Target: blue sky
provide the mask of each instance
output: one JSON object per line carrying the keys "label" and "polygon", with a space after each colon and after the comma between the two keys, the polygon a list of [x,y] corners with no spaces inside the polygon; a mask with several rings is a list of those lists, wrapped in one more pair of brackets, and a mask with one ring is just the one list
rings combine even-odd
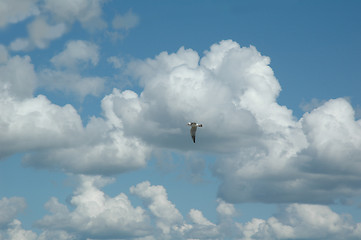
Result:
{"label": "blue sky", "polygon": [[[109,239],[356,239],[361,238],[361,158],[361,106],[360,89],[361,21],[359,1],[288,0],[280,1],[114,1],[86,0],[67,1],[47,0],[0,0],[0,158],[0,239],[58,240]],[[204,124],[197,131],[196,144],[192,142],[187,124],[190,120]]]}

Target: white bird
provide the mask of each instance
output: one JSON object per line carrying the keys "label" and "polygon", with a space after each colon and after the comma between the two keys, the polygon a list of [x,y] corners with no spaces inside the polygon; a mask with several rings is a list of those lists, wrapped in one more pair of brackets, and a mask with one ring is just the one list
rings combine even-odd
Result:
{"label": "white bird", "polygon": [[202,127],[202,124],[198,124],[194,122],[190,122],[186,125],[191,126],[190,133],[194,143],[195,143],[195,136],[197,128],[198,127]]}

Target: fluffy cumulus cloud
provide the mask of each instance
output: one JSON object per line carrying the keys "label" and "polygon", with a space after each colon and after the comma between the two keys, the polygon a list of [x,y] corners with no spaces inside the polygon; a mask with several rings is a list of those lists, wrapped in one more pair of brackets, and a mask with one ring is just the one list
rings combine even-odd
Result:
{"label": "fluffy cumulus cloud", "polygon": [[0,227],[2,228],[7,225],[11,223],[18,213],[22,211],[26,208],[26,204],[24,199],[19,197],[15,197],[9,198],[3,197],[5,198],[0,199],[0,213],[1,211],[0,220]]}
{"label": "fluffy cumulus cloud", "polygon": [[23,229],[20,221],[15,218],[21,212],[25,210],[26,206],[25,199],[18,197],[7,198],[3,197],[5,198],[0,199],[0,239],[19,240],[36,240],[37,235],[33,232],[28,230]]}
{"label": "fluffy cumulus cloud", "polygon": [[[5,48],[0,52],[2,61],[0,71],[6,77],[1,78],[2,105],[7,114],[1,117],[1,127],[4,133],[0,140],[8,147],[2,149],[1,156],[28,150],[38,150],[26,155],[23,163],[37,167],[61,169],[68,172],[96,174],[113,174],[144,167],[152,149],[186,151],[191,155],[194,150],[218,155],[218,159],[212,168],[214,173],[221,181],[219,197],[229,202],[248,202],[255,201],[273,203],[277,202],[330,203],[342,197],[351,197],[360,193],[360,178],[358,173],[361,167],[360,151],[361,147],[361,122],[354,117],[354,111],[349,102],[341,98],[327,101],[297,120],[289,109],[276,103],[281,88],[270,67],[270,59],[260,54],[255,47],[241,47],[235,42],[229,40],[215,44],[201,57],[194,50],[181,48],[175,53],[169,54],[164,51],[153,59],[132,61],[126,68],[127,74],[138,80],[143,91],[138,94],[129,90],[122,91],[115,89],[102,100],[103,117],[92,117],[86,127],[82,125],[79,115],[69,104],[61,108],[51,103],[43,96],[31,97],[36,85],[36,75],[29,57],[9,57]],[[40,81],[45,87],[72,92],[84,97],[89,94],[98,95],[104,80],[98,77],[81,77],[78,71],[86,65],[96,65],[99,60],[97,45],[84,41],[70,41],[62,52],[52,58],[54,68],[40,71]],[[198,130],[196,145],[191,141],[186,123],[194,120],[205,125]]]}
{"label": "fluffy cumulus cloud", "polygon": [[240,239],[245,240],[270,239],[359,239],[361,235],[361,223],[355,223],[349,215],[339,215],[326,206],[319,205],[297,204],[281,205],[275,215],[267,219],[261,219],[255,218],[249,221],[241,222],[242,218],[236,211],[233,205],[220,200],[216,209],[218,217],[214,223],[206,218],[200,210],[191,208],[187,215],[183,217],[175,205],[168,198],[166,189],[160,185],[153,185],[146,181],[131,187],[130,192],[143,201],[143,206],[134,206],[123,192],[111,198],[100,189],[114,180],[97,176],[92,177],[81,175],[76,177],[79,184],[69,201],[70,207],[53,197],[44,206],[50,212],[34,224],[41,229],[39,234],[22,228],[21,223],[15,216],[25,209],[25,200],[17,197],[0,199],[1,226],[0,231],[0,239],[48,240],[53,239],[69,240],[92,239],[184,239]]}
{"label": "fluffy cumulus cloud", "polygon": [[0,126],[2,134],[0,140],[2,147],[0,151],[0,156],[3,157],[18,152],[24,151],[71,144],[68,138],[70,134],[83,132],[80,118],[73,107],[69,105],[62,107],[52,104],[46,97],[41,95],[33,98],[33,91],[35,90],[37,78],[34,68],[29,57],[14,56],[9,58],[4,63],[0,64],[0,72],[1,76],[0,83],[0,92],[1,90],[0,104],[2,111],[0,118]]}
{"label": "fluffy cumulus cloud", "polygon": [[275,215],[267,219],[255,218],[247,222],[240,222],[243,215],[239,215],[232,204],[219,200],[216,210],[218,217],[216,222],[209,221],[199,209],[190,209],[187,216],[183,216],[173,203],[169,200],[166,189],[160,185],[153,185],[146,181],[131,187],[130,192],[143,201],[143,206],[134,206],[126,194],[122,193],[111,197],[104,193],[101,188],[113,182],[113,179],[94,176],[79,175],[75,177],[78,183],[77,187],[69,200],[70,206],[60,202],[57,198],[53,197],[45,203],[45,207],[49,214],[38,220],[34,225],[42,230],[38,233],[23,228],[21,222],[16,218],[18,214],[25,210],[26,206],[25,200],[19,197],[5,198],[0,199],[0,239],[19,240],[48,240],[52,239],[69,240],[92,239],[208,239],[240,239],[245,240],[270,239],[359,239],[361,235],[361,223],[354,222],[351,216],[337,214],[328,207],[320,205],[300,204],[281,205]]}
{"label": "fluffy cumulus cloud", "polygon": [[[276,103],[281,88],[270,66],[270,59],[260,54],[255,47],[241,47],[235,42],[229,40],[214,44],[201,59],[196,51],[181,48],[175,53],[169,54],[164,51],[153,59],[140,60],[130,63],[127,69],[128,74],[138,80],[143,89],[140,95],[128,90],[121,92],[117,91],[112,94],[114,112],[123,122],[125,135],[136,136],[154,147],[191,151],[195,149],[206,152],[221,153],[213,169],[215,175],[223,181],[218,192],[220,197],[231,202],[259,201],[264,202],[288,202],[321,203],[331,202],[342,196],[353,196],[360,193],[360,178],[357,174],[361,161],[359,157],[361,122],[354,119],[354,112],[350,104],[344,99],[331,100],[306,114],[299,121],[294,117],[291,110]],[[192,144],[185,122],[198,121],[205,126],[197,131],[197,145]]]}
{"label": "fluffy cumulus cloud", "polygon": [[[336,214],[329,207],[318,205],[360,194],[361,146],[361,120],[356,120],[354,110],[349,102],[342,98],[322,102],[298,119],[293,116],[291,110],[276,103],[281,88],[270,66],[270,59],[260,54],[255,47],[241,47],[230,39],[213,45],[201,58],[194,50],[181,48],[175,53],[162,52],[153,59],[135,60],[123,68],[132,79],[136,79],[143,90],[139,93],[129,90],[114,90],[101,100],[102,117],[92,117],[85,126],[78,113],[71,105],[59,106],[52,103],[43,95],[33,96],[37,86],[52,88],[84,97],[89,94],[100,95],[99,90],[104,83],[102,78],[93,76],[83,77],[80,73],[84,67],[97,65],[99,59],[98,46],[85,41],[70,41],[63,51],[51,59],[52,67],[36,73],[29,56],[10,56],[4,46],[0,46],[0,108],[2,112],[0,119],[0,158],[18,152],[25,152],[23,163],[28,166],[61,170],[72,173],[93,175],[79,177],[79,185],[70,200],[71,208],[53,197],[44,205],[50,213],[36,223],[44,231],[39,234],[23,229],[16,215],[25,208],[25,202],[20,198],[4,198],[0,200],[0,239],[115,239],[119,238],[150,239],[299,239],[320,237],[330,239],[349,238],[361,238],[361,224],[353,222],[350,216]],[[130,188],[130,193],[144,202],[142,207],[133,205],[125,193],[121,193],[114,197],[107,196],[100,188],[111,181],[94,175],[112,175],[144,167],[153,150],[185,154],[189,160],[202,158],[202,153],[214,155],[217,160],[212,166],[213,174],[220,179],[217,220],[213,222],[206,218],[201,211],[192,208],[185,217],[168,198],[165,187],[145,181]],[[284,203],[277,214],[267,219],[253,219],[248,222],[235,221],[239,216],[231,203],[254,202]],[[186,124],[189,120],[204,124],[197,132],[196,145],[192,142]],[[188,166],[196,178],[205,168],[205,162],[200,160]],[[68,10],[55,9],[56,2],[46,1],[46,7],[61,19]],[[109,62],[116,64],[116,58],[110,58]]]}
{"label": "fluffy cumulus cloud", "polygon": [[178,230],[177,226],[182,225],[183,219],[182,215],[180,213],[176,208],[174,204],[169,201],[167,195],[165,188],[162,186],[153,186],[148,182],[144,182],[134,186],[136,187],[131,187],[130,192],[138,196],[144,200],[151,213],[156,219],[156,223],[157,227],[161,230],[164,235],[169,235],[172,230]]}
{"label": "fluffy cumulus cloud", "polygon": [[254,239],[339,239],[343,238],[350,239],[358,239],[361,235],[361,223],[354,223],[349,215],[339,215],[326,206],[302,204],[292,204],[287,206],[282,207],[276,217],[272,217],[266,220],[255,218],[245,224],[235,223],[236,226],[243,237],[241,239],[249,240]]}
{"label": "fluffy cumulus cloud", "polygon": [[[29,56],[22,57],[18,56],[10,57],[4,49],[0,53],[3,60],[0,64],[0,89],[1,93],[0,104],[2,111],[0,118],[0,128],[2,133],[0,137],[1,148],[0,155],[2,159],[14,153],[31,151],[24,158],[24,164],[36,167],[61,169],[68,172],[113,174],[135,169],[145,166],[150,149],[138,138],[125,136],[121,119],[117,118],[113,112],[113,103],[110,97],[105,98],[102,103],[104,117],[93,117],[86,126],[83,126],[81,118],[77,112],[71,105],[59,106],[52,103],[43,95],[33,96],[37,83],[37,76]],[[86,86],[94,80],[85,78]],[[80,94],[84,89],[79,87]],[[90,89],[88,85],[85,89]],[[71,83],[75,85],[80,83]]]}
{"label": "fluffy cumulus cloud", "polygon": [[44,148],[43,150],[27,154],[24,159],[24,164],[35,167],[44,168],[60,169],[69,172],[76,173],[99,174],[115,174],[144,167],[149,156],[150,152],[150,148],[142,141],[139,138],[125,135],[122,120],[117,117],[114,111],[112,96],[107,96],[102,101],[102,106],[104,118],[92,117],[86,127],[77,130],[65,135],[73,141],[69,144],[60,145],[56,148]]}
{"label": "fluffy cumulus cloud", "polygon": [[74,108],[69,105],[62,107],[52,104],[45,96],[39,95],[33,99],[32,95],[36,85],[36,75],[30,57],[26,56],[24,57],[16,56],[10,58],[4,63],[0,65],[0,75],[1,73],[0,85],[1,93],[0,104],[2,111],[0,119],[0,126],[2,133],[0,140],[2,147],[0,151],[0,158],[14,153],[46,147],[52,147],[69,143],[67,134],[81,131],[81,120]]}
{"label": "fluffy cumulus cloud", "polygon": [[15,99],[23,99],[31,96],[36,86],[36,74],[34,70],[34,66],[32,65],[30,57],[28,56],[23,57],[17,56],[9,58],[6,51],[2,51],[1,55],[2,61],[0,64],[0,76],[1,74],[0,83],[0,88],[1,96],[4,98],[11,96]]}
{"label": "fluffy cumulus cloud", "polygon": [[143,236],[149,231],[148,218],[143,209],[139,207],[133,207],[126,195],[122,193],[112,198],[106,195],[98,188],[108,181],[98,177],[81,177],[81,183],[70,202],[74,207],[74,211],[70,211],[67,206],[62,204],[55,198],[50,199],[45,206],[51,214],[38,221],[36,225],[44,229],[63,230],[78,235],[82,236],[82,238],[103,239],[117,239]]}

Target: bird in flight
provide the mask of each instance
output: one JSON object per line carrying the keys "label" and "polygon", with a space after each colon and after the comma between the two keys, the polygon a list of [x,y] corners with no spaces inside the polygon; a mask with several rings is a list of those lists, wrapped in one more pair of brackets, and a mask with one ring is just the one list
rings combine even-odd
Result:
{"label": "bird in flight", "polygon": [[202,124],[198,124],[194,122],[189,122],[187,125],[191,127],[190,132],[192,138],[194,143],[195,143],[195,136],[197,128],[198,127],[202,127]]}

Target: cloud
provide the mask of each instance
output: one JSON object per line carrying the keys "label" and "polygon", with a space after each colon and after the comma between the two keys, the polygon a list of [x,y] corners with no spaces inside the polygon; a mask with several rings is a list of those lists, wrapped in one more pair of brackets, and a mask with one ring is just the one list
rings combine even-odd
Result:
{"label": "cloud", "polygon": [[128,33],[130,29],[134,28],[139,24],[140,20],[139,16],[138,15],[133,13],[131,9],[128,12],[123,15],[117,14],[113,19],[112,24],[112,28],[114,29],[106,31],[108,36],[109,36],[112,41],[122,40]]}
{"label": "cloud", "polygon": [[[49,101],[45,96],[40,95],[35,98],[30,98],[22,100],[16,100],[9,98],[1,98],[0,103],[2,114],[0,118],[0,128],[3,133],[0,138],[1,145],[3,146],[0,152],[0,157],[2,157],[19,152],[44,149],[62,146],[68,146],[73,144],[78,137],[77,135],[82,133],[82,124],[79,116],[76,112],[74,108],[69,105],[62,107],[52,104]],[[70,135],[73,137],[69,139]]]}
{"label": "cloud", "polygon": [[[0,103],[6,113],[0,118],[3,135],[0,140],[6,147],[1,153],[2,157],[16,152],[33,151],[26,155],[23,162],[29,166],[62,170],[67,172],[93,174],[115,174],[144,167],[152,151],[174,151],[180,154],[186,153],[192,159],[202,153],[215,154],[217,161],[212,167],[213,174],[220,179],[219,197],[228,202],[307,203],[328,203],[360,194],[360,178],[358,174],[360,168],[361,122],[355,120],[354,111],[349,102],[341,98],[327,101],[298,120],[292,114],[291,110],[276,103],[281,88],[269,65],[270,59],[262,55],[253,47],[241,47],[235,42],[228,40],[213,45],[201,58],[194,50],[181,48],[175,53],[169,54],[164,51],[153,59],[132,61],[126,68],[127,74],[138,81],[143,90],[140,94],[128,90],[122,91],[115,89],[102,100],[103,117],[93,117],[86,126],[82,125],[80,117],[70,104],[63,107],[52,104],[43,96],[31,97],[35,87],[36,77],[29,57],[6,57],[0,68],[5,77],[1,80],[2,99]],[[67,70],[66,58],[72,60],[75,65],[85,63],[97,64],[97,51],[69,53],[73,48],[70,42],[63,52],[53,58],[53,63],[64,70],[44,70],[42,74],[52,79],[74,78],[72,82],[63,82],[77,90],[79,94],[97,94],[96,89],[99,85],[87,88],[75,70]],[[203,123],[204,127],[197,132],[197,145],[192,144],[186,122],[195,121]],[[198,177],[204,168],[202,161],[188,167]],[[87,47],[94,50],[96,46],[85,42],[73,42]],[[62,83],[56,88],[66,91]]]}
{"label": "cloud", "polygon": [[146,181],[138,184],[134,187],[131,187],[130,190],[131,193],[136,195],[144,200],[151,213],[156,219],[156,224],[159,229],[161,229],[163,234],[168,235],[174,227],[178,225],[182,225],[183,218],[179,211],[175,207],[175,205],[168,200],[167,194],[165,188],[162,186],[151,186],[150,182]]}
{"label": "cloud", "polygon": [[350,215],[336,213],[326,206],[309,204],[296,204],[280,205],[276,214],[267,219],[255,218],[246,222],[240,222],[234,206],[221,200],[217,200],[218,204],[217,209],[218,217],[214,223],[206,218],[200,210],[192,208],[184,218],[175,206],[168,198],[166,189],[160,185],[153,185],[146,181],[131,187],[130,192],[143,201],[143,207],[139,206],[135,207],[127,196],[123,193],[110,197],[100,189],[106,185],[112,183],[114,179],[97,176],[88,176],[80,175],[73,178],[77,180],[78,185],[69,201],[70,207],[59,202],[57,198],[53,197],[44,205],[49,213],[35,223],[35,226],[43,230],[39,234],[23,229],[19,220],[15,219],[16,215],[25,208],[25,201],[21,198],[4,198],[0,200],[0,212],[5,213],[5,223],[0,230],[0,237],[6,239],[24,239],[39,240],[56,239],[67,240],[90,239],[190,239],[240,239],[245,240],[268,239],[358,239],[361,233],[361,223],[354,222]]}
{"label": "cloud", "polygon": [[79,74],[48,69],[45,69],[39,73],[40,85],[50,91],[59,90],[65,93],[69,94],[73,94],[81,99],[88,95],[99,96],[104,90],[105,79],[98,77],[83,77]]}
{"label": "cloud", "polygon": [[0,213],[1,211],[0,220],[0,228],[6,227],[7,225],[11,223],[18,213],[23,211],[26,207],[26,204],[24,199],[19,197],[15,197],[9,198],[3,197],[0,201]]}
{"label": "cloud", "polygon": [[300,108],[305,112],[309,112],[316,108],[321,106],[322,105],[326,102],[325,100],[321,100],[314,98],[312,99],[310,100],[312,101],[306,102],[305,101],[300,104]]}
{"label": "cloud", "polygon": [[68,0],[60,2],[55,0],[45,0],[44,9],[52,14],[55,20],[59,22],[65,22],[71,24],[75,21],[79,21],[83,27],[89,30],[93,31],[106,28],[106,24],[101,17],[102,13],[102,1],[98,0],[74,0]]}
{"label": "cloud", "polygon": [[[12,154],[22,152],[32,152],[24,155],[23,163],[28,166],[43,168],[50,168],[70,172],[96,174],[113,174],[144,167],[151,150],[137,137],[125,136],[121,120],[114,116],[111,96],[105,98],[102,103],[104,117],[93,117],[86,126],[83,126],[81,118],[75,109],[70,105],[60,106],[53,104],[43,95],[33,96],[35,90],[37,78],[30,57],[13,56],[7,59],[7,62],[0,64],[0,72],[2,76],[0,83],[0,107],[2,111],[0,118],[0,129],[2,133],[0,137],[0,158],[2,159]],[[79,91],[92,90],[88,85],[93,79],[88,78],[84,88],[80,88]],[[73,85],[79,87],[80,82]]]}
{"label": "cloud", "polygon": [[26,203],[24,198],[18,197],[13,197],[9,198],[3,197],[0,201],[0,239],[19,240],[36,240],[37,235],[34,232],[22,229],[20,220],[15,219],[19,213],[24,211],[26,207]]}
{"label": "cloud", "polygon": [[119,58],[115,56],[110,56],[112,57],[107,58],[107,62],[112,64],[114,68],[119,69],[123,66],[124,62],[124,60]]}
{"label": "cloud", "polygon": [[[203,123],[207,130],[200,129],[197,133],[198,140],[197,149],[214,152],[230,152],[238,150],[239,144],[250,144],[249,138],[239,138],[243,135],[248,136],[257,135],[259,131],[255,120],[250,111],[238,108],[234,101],[231,90],[233,86],[224,85],[212,72],[202,64],[206,60],[201,60],[201,65],[198,64],[200,59],[197,53],[192,50],[182,48],[176,53],[170,54],[163,52],[154,59],[148,59],[144,61],[135,61],[129,65],[128,72],[134,77],[139,78],[140,84],[144,89],[140,96],[127,100],[116,97],[117,102],[122,102],[116,112],[122,118],[129,134],[141,136],[146,141],[158,146],[179,149],[191,150],[195,148],[190,142],[189,130],[185,123],[192,121]],[[228,41],[223,44],[229,48],[237,47],[236,43]],[[134,116],[125,115],[126,112],[134,112]],[[246,49],[241,51],[257,51],[253,48]],[[125,104],[130,101],[138,104]],[[142,130],[136,128],[140,123]],[[207,145],[201,139],[207,139]],[[218,126],[223,126],[221,131]],[[137,110],[132,108],[137,106]],[[230,112],[232,117],[229,117]]]}
{"label": "cloud", "polygon": [[0,105],[2,112],[0,119],[0,128],[2,133],[0,138],[0,142],[2,146],[0,153],[0,158],[19,152],[59,146],[66,146],[74,142],[67,138],[75,133],[74,137],[83,131],[82,126],[81,119],[72,106],[68,105],[60,107],[51,103],[45,96],[41,95],[33,98],[33,93],[36,87],[37,77],[29,56],[22,57],[18,56],[10,57],[5,63],[0,65],[0,74],[2,77],[0,81],[0,92],[1,90]]}
{"label": "cloud", "polygon": [[38,15],[40,12],[36,4],[37,4],[38,0],[3,0],[0,4],[0,28],[4,28],[5,27],[9,24],[14,24],[24,20],[25,19],[31,16]]}
{"label": "cloud", "polygon": [[10,58],[7,57],[6,53],[3,58],[3,62],[0,66],[0,73],[1,77],[0,82],[0,92],[3,97],[10,95],[15,98],[20,99],[31,97],[34,90],[36,86],[36,74],[34,70],[34,66],[31,64],[31,60],[29,56],[21,57],[17,56]]}
{"label": "cloud", "polygon": [[4,46],[0,44],[0,64],[6,63],[8,59],[8,52],[5,46]]}
{"label": "cloud", "polygon": [[101,77],[84,77],[79,73],[82,69],[87,67],[90,62],[92,66],[96,66],[99,60],[99,53],[98,46],[90,42],[79,40],[68,42],[64,50],[60,53],[51,58],[51,61],[55,67],[55,69],[43,69],[39,74],[39,85],[50,91],[59,90],[69,94],[70,93],[74,94],[81,99],[88,95],[98,96],[104,91],[105,79]]}
{"label": "cloud", "polygon": [[78,40],[68,42],[65,48],[62,52],[55,56],[49,60],[58,68],[64,67],[67,68],[71,68],[77,66],[81,64],[90,62],[94,66],[96,66],[99,60],[99,47],[96,45],[90,42]]}
{"label": "cloud", "polygon": [[26,207],[26,203],[24,198],[19,197],[15,197],[7,198],[5,197],[0,200],[0,239],[13,240],[46,240],[50,239],[69,240],[73,240],[76,238],[72,235],[64,231],[56,231],[46,230],[42,232],[39,236],[34,232],[30,230],[23,229],[21,221],[15,218],[19,213],[24,211]]}
{"label": "cloud", "polygon": [[28,50],[32,48],[32,45],[29,39],[25,38],[18,38],[16,39],[10,43],[9,49],[11,49],[13,51],[24,51]]}
{"label": "cloud", "polygon": [[36,223],[38,227],[49,230],[62,230],[80,235],[84,238],[107,239],[131,238],[143,236],[149,232],[148,219],[143,209],[139,207],[133,207],[126,195],[122,193],[112,198],[106,195],[96,187],[104,185],[104,179],[97,177],[92,177],[80,176],[80,185],[72,197],[70,201],[74,208],[71,212],[66,206],[58,202],[56,198],[50,199],[45,206],[52,214],[44,217]]}
{"label": "cloud", "polygon": [[21,222],[15,217],[26,208],[25,200],[19,197],[5,198],[0,199],[0,239],[19,240],[43,240],[54,239],[67,240],[90,239],[223,239],[240,239],[245,240],[268,239],[358,239],[361,234],[361,223],[354,222],[350,215],[336,213],[326,206],[310,204],[297,204],[279,205],[278,212],[268,219],[255,218],[247,222],[239,222],[238,215],[233,205],[219,199],[216,209],[218,216],[216,222],[210,222],[199,209],[191,209],[184,218],[179,211],[169,199],[166,189],[160,185],[153,185],[146,181],[131,187],[130,192],[141,199],[144,207],[133,205],[128,197],[123,193],[110,197],[101,190],[105,185],[112,183],[115,179],[96,176],[77,175],[73,177],[77,183],[77,187],[69,200],[70,208],[54,197],[44,204],[49,213],[36,222],[35,226],[43,230],[38,234],[22,228]]}
{"label": "cloud", "polygon": [[86,127],[80,131],[74,131],[66,136],[73,140],[73,142],[56,148],[46,149],[26,155],[23,161],[25,165],[41,168],[48,168],[61,170],[74,173],[101,174],[115,174],[140,168],[145,166],[150,153],[150,148],[139,139],[134,137],[129,137],[125,135],[121,120],[116,117],[113,111],[111,95],[103,99],[102,104],[103,113],[105,118],[92,117]]}
{"label": "cloud", "polygon": [[50,42],[64,35],[67,29],[66,25],[64,23],[60,23],[53,25],[48,24],[46,20],[43,16],[39,16],[33,21],[29,24],[27,26],[29,37],[27,38],[18,38],[11,42],[9,48],[14,51],[27,51],[31,50],[36,47],[42,49],[47,48]]}
{"label": "cloud", "polygon": [[62,36],[66,31],[66,25],[63,23],[59,23],[55,25],[49,25],[44,18],[38,18],[28,25],[29,39],[32,44],[41,49],[43,49],[47,47],[50,41],[58,38]]}
{"label": "cloud", "polygon": [[128,12],[123,15],[119,15],[119,14],[115,16],[112,22],[112,25],[114,29],[123,29],[128,30],[138,25],[139,21],[139,17],[130,10]]}
{"label": "cloud", "polygon": [[297,239],[338,239],[342,238],[353,239],[358,239],[360,232],[360,223],[355,223],[346,215],[339,215],[326,206],[302,204],[292,204],[281,208],[279,213],[277,215],[280,217],[272,217],[266,220],[254,218],[249,222],[244,224],[236,223],[236,225],[243,236],[243,239]]}
{"label": "cloud", "polygon": [[113,95],[114,112],[122,121],[126,135],[136,136],[153,147],[170,150],[193,151],[196,146],[190,142],[189,130],[184,124],[190,121],[201,122],[205,126],[196,133],[198,138],[196,150],[209,153],[220,154],[213,168],[214,174],[222,180],[219,190],[219,196],[228,202],[251,202],[255,201],[273,203],[277,202],[328,203],[344,197],[351,197],[359,194],[361,189],[360,178],[356,173],[360,167],[359,149],[360,121],[355,121],[354,112],[350,104],[344,99],[330,100],[297,120],[289,109],[276,103],[281,87],[269,65],[270,59],[260,54],[255,47],[241,47],[235,42],[228,40],[211,46],[210,50],[205,52],[202,58],[193,50],[181,48],[175,53],[169,54],[164,51],[153,59],[137,60],[130,63],[127,68],[127,73],[133,78],[138,80],[143,90],[139,95],[128,90]]}
{"label": "cloud", "polygon": [[52,0],[44,0],[40,11],[37,5],[37,0],[19,0],[15,1],[5,1],[3,9],[7,12],[0,17],[0,27],[5,26],[9,22],[15,22],[20,21],[31,15],[37,15],[37,17],[29,24],[27,26],[29,36],[26,38],[18,38],[10,43],[10,49],[14,51],[29,51],[36,47],[37,48],[43,49],[47,48],[50,42],[63,36],[75,21],[79,21],[83,27],[90,31],[100,30],[105,28],[107,24],[105,22],[101,17],[102,13],[102,6],[101,1],[97,0],[85,1],[87,0],[65,1],[60,2]]}
{"label": "cloud", "polygon": [[15,219],[9,226],[6,230],[6,232],[2,231],[0,231],[0,237],[1,239],[14,240],[37,240],[37,234],[33,232],[30,230],[26,230],[22,228],[21,223],[19,220]]}

